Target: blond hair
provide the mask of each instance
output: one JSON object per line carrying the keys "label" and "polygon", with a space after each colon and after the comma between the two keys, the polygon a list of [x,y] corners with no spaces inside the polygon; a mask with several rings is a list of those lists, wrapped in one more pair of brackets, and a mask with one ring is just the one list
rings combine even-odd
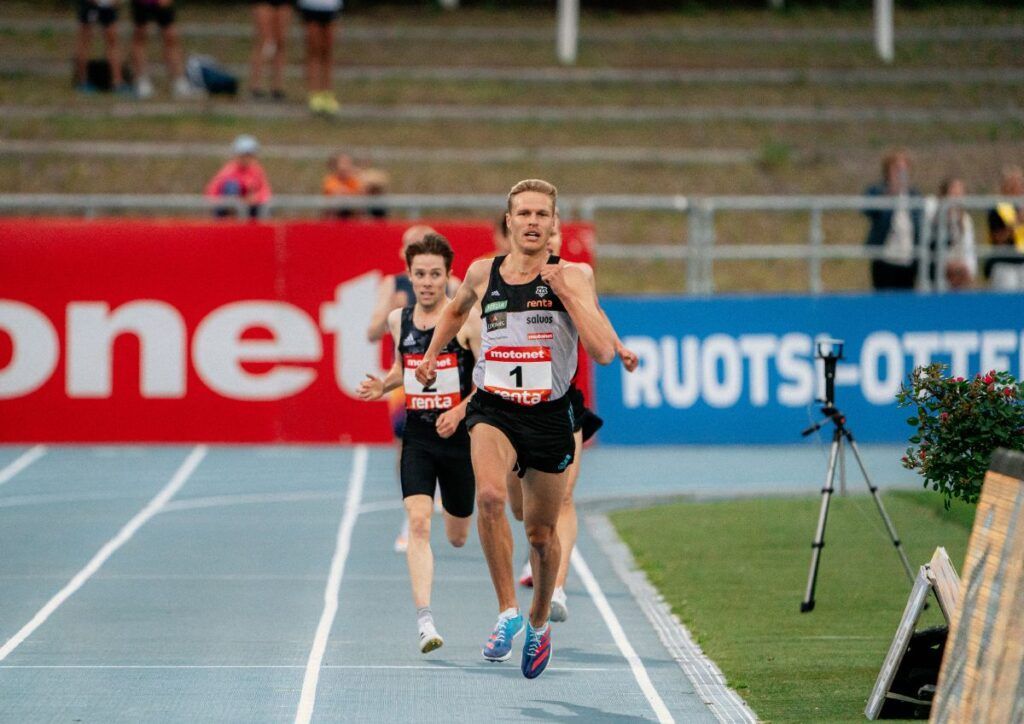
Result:
{"label": "blond hair", "polygon": [[553,211],[556,207],[557,197],[557,188],[552,184],[546,181],[539,179],[527,179],[519,182],[514,185],[509,192],[507,201],[508,207],[508,212],[512,213],[512,201],[513,197],[521,193],[528,192],[537,192],[542,193],[550,197]]}

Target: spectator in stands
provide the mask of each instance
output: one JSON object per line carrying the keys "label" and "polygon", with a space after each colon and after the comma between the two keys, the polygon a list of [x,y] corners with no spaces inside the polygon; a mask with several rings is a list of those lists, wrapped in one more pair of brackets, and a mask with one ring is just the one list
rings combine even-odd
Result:
{"label": "spectator in stands", "polygon": [[176,16],[173,0],[130,0],[134,27],[131,49],[132,70],[134,75],[136,96],[141,99],[148,99],[154,95],[154,87],[147,73],[147,59],[146,55],[149,23],[155,23],[160,29],[165,64],[172,82],[172,90],[174,97],[181,99],[191,99],[204,97],[203,91],[193,86],[185,75],[183,54],[179,37],[175,22]]}
{"label": "spectator in stands", "polygon": [[994,252],[985,262],[984,273],[992,288],[1004,291],[1024,291],[1024,210],[1021,197],[1024,196],[1024,172],[1020,167],[1012,166],[1004,169],[1001,176],[1000,194],[1007,197],[1014,197],[998,204],[988,215],[989,238]]}
{"label": "spectator in stands", "polygon": [[[383,195],[387,193],[390,185],[390,178],[388,173],[380,169],[372,168],[366,168],[361,170],[361,176],[364,186],[365,193],[369,196]],[[367,211],[371,217],[378,219],[382,219],[386,217],[388,212],[388,208],[381,206],[370,206]]]}
{"label": "spectator in stands", "polygon": [[333,90],[332,76],[334,23],[341,9],[342,0],[297,0],[297,6],[302,15],[305,26],[306,46],[306,75],[309,98],[307,102],[312,113],[334,116],[339,113],[340,107]]}
{"label": "spectator in stands", "polygon": [[117,92],[123,92],[129,90],[124,82],[117,26],[119,11],[119,0],[78,0],[78,29],[76,41],[75,56],[74,81],[76,89],[81,92],[94,92],[100,89],[91,80],[88,75],[88,57],[91,47],[93,26],[97,24],[102,28],[106,49],[106,57],[110,72],[110,87]]}
{"label": "spectator in stands", "polygon": [[[953,289],[971,288],[977,273],[974,226],[971,217],[956,200],[964,196],[966,189],[963,180],[957,177],[947,177],[940,185],[938,199],[930,198],[926,208],[926,215],[930,236],[931,261],[929,271],[929,279],[934,283],[936,279],[936,270],[941,256],[944,263],[944,275],[949,287]],[[946,203],[944,212],[940,218],[940,207]],[[942,254],[938,253],[942,242]]]}
{"label": "spectator in stands", "polygon": [[893,197],[897,200],[896,209],[869,209],[864,212],[871,222],[865,243],[870,247],[883,247],[883,258],[872,260],[871,265],[872,286],[877,290],[890,289],[914,289],[918,265],[916,251],[921,241],[922,225],[922,213],[920,209],[911,209],[906,201],[921,196],[909,183],[910,157],[906,149],[896,149],[886,154],[882,160],[883,181],[867,188],[864,195],[876,197]]}
{"label": "spectator in stands", "polygon": [[[257,140],[251,135],[241,135],[236,138],[233,144],[234,158],[222,167],[206,186],[205,195],[212,199],[238,198],[247,206],[249,218],[256,219],[263,215],[264,206],[268,203],[271,197],[271,189],[263,169],[256,158],[259,148]],[[218,207],[215,212],[218,217],[234,216],[236,205]]]}
{"label": "spectator in stands", "polygon": [[[344,197],[362,195],[366,193],[363,181],[360,176],[359,171],[353,162],[350,156],[344,153],[337,153],[327,160],[328,174],[324,177],[322,185],[322,192],[325,196],[334,197]],[[354,212],[350,209],[339,208],[328,213],[338,218],[351,218]]]}
{"label": "spectator in stands", "polygon": [[263,82],[263,67],[266,62],[270,62],[270,97],[277,102],[285,99],[283,74],[286,57],[286,46],[287,34],[292,12],[292,0],[256,0],[252,4],[254,22],[256,27],[256,38],[251,57],[250,80],[250,92],[253,99],[261,100],[267,97],[267,92]]}

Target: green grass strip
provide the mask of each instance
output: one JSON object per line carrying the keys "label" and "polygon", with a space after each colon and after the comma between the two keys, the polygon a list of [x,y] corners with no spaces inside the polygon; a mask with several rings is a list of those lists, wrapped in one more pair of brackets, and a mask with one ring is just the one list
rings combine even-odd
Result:
{"label": "green grass strip", "polygon": [[[821,497],[755,499],[720,502],[683,503],[615,513],[610,517],[640,565],[708,655],[717,663],[729,682],[764,721],[864,721],[863,709],[896,629],[911,588],[871,498],[866,495],[832,497],[813,612],[800,614]],[[901,537],[912,567],[928,562],[936,545],[944,545],[958,570],[964,558],[973,512],[967,505],[946,512],[937,493],[901,492],[884,496],[885,505]],[[918,628],[943,623],[934,602],[924,614]]]}

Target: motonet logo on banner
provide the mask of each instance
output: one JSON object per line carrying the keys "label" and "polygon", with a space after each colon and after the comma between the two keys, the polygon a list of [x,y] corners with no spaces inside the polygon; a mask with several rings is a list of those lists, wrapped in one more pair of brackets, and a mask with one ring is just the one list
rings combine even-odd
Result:
{"label": "motonet logo on banner", "polygon": [[[8,441],[187,441],[388,441],[391,433],[384,403],[360,403],[354,392],[367,372],[379,373],[391,356],[366,338],[381,273],[402,270],[398,252],[403,225],[364,223],[253,224],[0,221],[5,263],[0,266],[0,439]],[[456,249],[455,273],[461,276],[472,259],[491,250],[491,227],[485,224],[437,224]],[[576,227],[575,238],[587,230]]]}
{"label": "motonet logo on banner", "polygon": [[1008,370],[1019,376],[1024,365],[1024,321],[1018,296],[979,294],[937,296],[893,295],[805,298],[692,300],[609,300],[605,305],[625,342],[640,358],[640,368],[631,375],[616,367],[598,369],[599,411],[607,422],[601,434],[604,442],[734,444],[800,442],[799,431],[819,417],[816,400],[823,395],[824,376],[820,361],[814,359],[815,340],[832,337],[846,339],[845,354],[836,371],[836,404],[855,421],[859,440],[906,442],[910,429],[904,421],[912,413],[896,408],[894,397],[914,367],[932,362],[947,363],[953,375],[967,376],[991,369]]}

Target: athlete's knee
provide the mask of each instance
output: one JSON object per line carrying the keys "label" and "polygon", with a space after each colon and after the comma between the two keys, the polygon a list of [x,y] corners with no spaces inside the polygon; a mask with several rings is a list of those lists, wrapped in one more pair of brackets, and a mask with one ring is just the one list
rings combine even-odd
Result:
{"label": "athlete's knee", "polygon": [[526,536],[530,544],[542,557],[550,547],[555,538],[555,526],[544,524],[527,524],[525,528]]}
{"label": "athlete's knee", "polygon": [[481,516],[491,518],[504,514],[504,510],[506,499],[506,494],[498,487],[488,486],[479,488],[477,492],[477,503],[479,510]]}
{"label": "athlete's knee", "polygon": [[409,532],[410,538],[421,540],[429,540],[430,536],[430,518],[427,516],[413,516],[409,518]]}
{"label": "athlete's knee", "polygon": [[448,536],[448,540],[451,545],[456,548],[460,548],[464,546],[468,538],[468,531],[449,531]]}

